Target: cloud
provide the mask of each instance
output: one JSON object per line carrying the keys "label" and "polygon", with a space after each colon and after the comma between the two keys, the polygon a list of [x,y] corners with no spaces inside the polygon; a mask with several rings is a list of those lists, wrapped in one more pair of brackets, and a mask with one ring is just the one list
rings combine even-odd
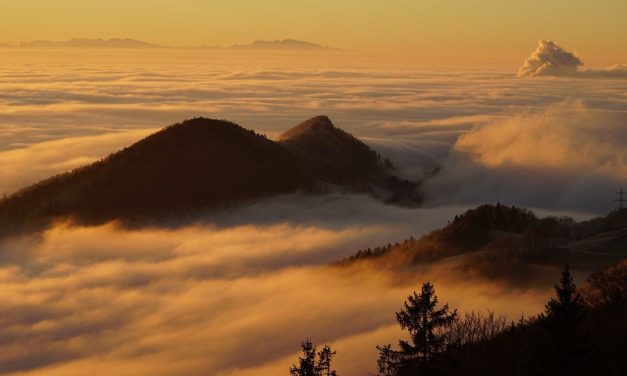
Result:
{"label": "cloud", "polygon": [[593,77],[618,78],[622,78],[627,77],[627,65],[622,64],[618,64],[604,69],[592,69],[581,72],[586,76]]}
{"label": "cloud", "polygon": [[455,202],[502,201],[523,205],[557,209],[590,211],[602,213],[611,210],[615,191],[627,184],[627,152],[625,148],[627,113],[619,111],[604,112],[591,109],[579,101],[566,101],[541,110],[529,111],[477,127],[458,138],[445,165],[443,173],[427,183],[425,189],[436,202],[447,203]]}
{"label": "cloud", "polygon": [[[538,111],[569,99],[581,101],[591,113],[622,113],[627,105],[627,81],[606,76],[602,79],[583,80],[581,75],[553,80],[521,80],[506,72],[478,71],[436,71],[382,67],[375,61],[361,60],[358,66],[346,68],[334,62],[322,62],[304,58],[297,61],[257,61],[253,64],[212,53],[210,60],[199,50],[189,56],[195,64],[182,63],[178,58],[148,57],[126,64],[111,64],[106,58],[84,56],[80,60],[58,56],[58,64],[47,64],[48,57],[29,61],[32,65],[8,64],[0,68],[0,153],[19,148],[22,162],[13,164],[0,178],[3,191],[11,191],[47,174],[101,157],[118,148],[103,137],[85,141],[85,147],[65,147],[61,139],[73,144],[81,138],[144,129],[157,129],[186,118],[204,116],[229,119],[272,137],[312,116],[326,113],[339,126],[366,141],[385,156],[390,157],[406,177],[422,180],[435,169],[450,162],[449,157],[459,136],[479,126],[530,111]],[[474,165],[471,169],[480,169],[488,181],[503,180],[504,184],[513,179],[501,174],[504,168]],[[534,206],[544,206],[547,200],[532,198],[543,196],[544,187],[525,182],[529,190],[524,202]],[[39,161],[47,141],[60,141],[47,147],[58,156],[27,168],[29,161]],[[600,213],[608,209],[599,195],[582,207]],[[487,190],[477,197],[491,202],[508,189],[503,189],[491,196]],[[594,181],[585,181],[581,175],[576,186],[594,186]],[[98,139],[104,143],[101,148],[95,143]],[[119,146],[126,142],[121,137]]]}
{"label": "cloud", "polygon": [[70,137],[57,140],[38,143],[10,150],[0,152],[0,193],[8,194],[38,181],[56,174],[72,170],[74,168],[91,163],[108,154],[116,151],[138,140],[155,131],[155,129],[137,129],[127,131],[90,136]]}
{"label": "cloud", "polygon": [[529,113],[494,122],[476,129],[459,137],[455,145],[455,150],[470,154],[472,159],[492,168],[506,165],[524,167],[556,169],[596,171],[612,175],[627,176],[627,152],[623,142],[627,137],[627,129],[623,125],[627,119],[627,115],[622,113],[612,114],[600,114],[588,109],[580,102],[567,101],[536,113]]}
{"label": "cloud", "polygon": [[528,57],[519,69],[517,75],[521,77],[547,76],[576,75],[578,67],[582,66],[583,62],[574,54],[567,51],[552,41],[546,40],[540,40],[536,49],[529,58]]}
{"label": "cloud", "polygon": [[584,64],[582,60],[574,53],[569,52],[554,42],[549,40],[540,40],[536,49],[524,62],[522,66],[518,69],[517,76],[522,77],[553,76],[565,76],[589,78],[620,78],[627,77],[627,66],[621,64],[602,69],[579,70]]}
{"label": "cloud", "polygon": [[[366,247],[393,242],[434,229],[475,203],[497,201],[549,208],[604,211],[622,178],[620,155],[626,139],[623,129],[627,87],[624,80],[534,80],[520,80],[500,72],[436,72],[382,68],[377,64],[350,69],[324,66],[317,61],[279,62],[228,61],[213,55],[211,59],[197,55],[192,65],[162,58],[118,65],[99,60],[64,61],[58,64],[0,65],[0,181],[7,191],[63,169],[101,157],[141,137],[146,132],[197,115],[226,118],[272,136],[311,116],[326,112],[335,122],[395,160],[404,174],[420,178],[437,166],[445,166],[444,172],[426,183],[427,208],[413,210],[385,205],[364,196],[284,196],[207,216],[205,222],[171,229],[124,230],[113,224],[89,228],[60,224],[42,234],[0,243],[0,345],[0,372],[28,375],[78,375],[103,373],[119,375],[261,375],[285,373],[297,356],[299,340],[311,336],[317,343],[330,342],[338,351],[337,365],[341,375],[362,375],[375,370],[376,344],[394,342],[400,334],[393,317],[408,294],[427,278],[436,284],[440,300],[463,310],[490,308],[511,316],[541,311],[552,284],[536,287],[499,285],[483,279],[455,274],[451,265],[409,270],[406,274],[363,266],[341,271],[324,265]],[[545,165],[531,153],[554,143],[558,146]],[[571,163],[571,157],[585,165],[585,171]],[[563,105],[564,98],[578,99]]]}
{"label": "cloud", "polygon": [[284,373],[296,359],[299,341],[310,336],[318,343],[329,342],[338,350],[338,371],[346,375],[361,375],[375,369],[375,345],[395,341],[400,334],[393,317],[407,295],[427,278],[435,283],[441,300],[463,310],[491,308],[514,319],[524,312],[533,313],[541,310],[552,286],[512,288],[477,278],[458,280],[453,271],[433,267],[395,272],[363,265],[345,269],[324,266],[327,261],[345,255],[355,247],[386,232],[382,226],[347,226],[342,229],[284,223],[273,225],[250,225],[221,228],[210,225],[196,225],[173,230],[154,229],[124,230],[110,224],[97,227],[74,227],[61,224],[38,236],[15,239],[1,243],[0,282],[3,288],[0,298],[0,345],[0,370],[3,374],[72,375],[99,373],[122,375],[205,375],[209,369],[215,375],[259,375],[270,372]]}

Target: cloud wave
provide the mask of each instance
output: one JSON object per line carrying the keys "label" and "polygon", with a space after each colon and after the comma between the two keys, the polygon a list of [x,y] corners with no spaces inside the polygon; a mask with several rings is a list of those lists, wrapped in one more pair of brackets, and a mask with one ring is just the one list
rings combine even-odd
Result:
{"label": "cloud wave", "polygon": [[[376,226],[353,226],[338,230],[317,226],[301,226],[284,223],[270,226],[237,226],[228,228],[200,225],[173,230],[154,229],[124,230],[110,224],[97,227],[77,227],[59,225],[38,236],[16,239],[0,244],[0,283],[3,287],[0,297],[0,373],[27,375],[73,375],[98,374],[135,375],[204,375],[208,374],[237,376],[285,373],[296,358],[300,339],[311,337],[317,342],[329,342],[339,351],[337,370],[348,376],[365,374],[375,369],[375,345],[392,341],[400,335],[393,318],[408,293],[426,278],[436,283],[441,299],[460,309],[482,309],[487,306],[513,318],[541,310],[543,301],[550,292],[550,282],[543,287],[513,289],[480,279],[460,280],[442,277],[456,273],[427,268],[411,271],[404,275],[371,268],[336,269],[323,264],[352,252],[357,245],[387,230]],[[512,300],[518,301],[516,308],[509,305]]]}
{"label": "cloud wave", "polygon": [[434,201],[442,203],[486,202],[505,201],[520,205],[553,209],[589,211],[603,213],[612,209],[615,192],[622,186],[627,186],[627,153],[625,147],[627,113],[623,111],[603,112],[594,110],[579,101],[566,101],[543,109],[527,111],[511,117],[501,119],[476,127],[458,138],[441,174],[427,182],[425,189]]}

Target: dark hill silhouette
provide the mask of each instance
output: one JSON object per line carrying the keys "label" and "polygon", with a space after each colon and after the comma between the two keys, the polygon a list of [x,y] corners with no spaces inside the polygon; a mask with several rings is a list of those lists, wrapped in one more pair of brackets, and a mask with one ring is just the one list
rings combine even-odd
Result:
{"label": "dark hill silhouette", "polygon": [[463,256],[467,267],[491,275],[495,275],[506,272],[509,267],[518,267],[524,264],[538,264],[561,265],[566,262],[581,270],[594,270],[616,262],[627,256],[627,209],[612,212],[605,216],[578,223],[567,217],[551,217],[539,218],[531,211],[521,208],[504,206],[499,204],[480,206],[454,218],[449,224],[418,239],[412,237],[399,243],[361,250],[347,259],[340,261],[340,265],[363,260],[375,260],[383,257],[404,264],[417,264],[440,260],[450,257]]}
{"label": "dark hill silhouette", "polygon": [[299,162],[305,169],[313,174],[320,183],[329,182],[347,187],[354,191],[367,192],[386,201],[407,204],[417,203],[421,200],[416,183],[397,178],[393,171],[393,164],[388,160],[383,158],[364,143],[348,133],[334,126],[330,119],[325,116],[318,116],[304,122],[282,134],[278,138],[278,142],[297,158]]}
{"label": "dark hill silhouette", "polygon": [[8,198],[1,207],[0,220],[5,226],[10,224],[39,223],[53,217],[72,217],[81,222],[96,223],[114,219],[134,219],[181,212],[194,208],[218,208],[231,202],[294,191],[309,186],[313,181],[293,160],[285,149],[264,137],[230,122],[199,118],[170,126],[94,164],[46,180],[22,190]]}
{"label": "dark hill silhouette", "polygon": [[[368,192],[379,184],[397,180],[399,186],[412,184],[392,177],[385,171],[378,155],[362,142],[334,127],[326,117],[319,117],[304,123],[312,127],[300,126],[288,132],[295,137],[275,142],[228,121],[197,118],[170,126],[96,163],[53,177],[21,190],[0,202],[0,234],[24,230],[44,226],[55,218],[71,218],[80,223],[95,224],[117,219],[133,223],[154,222],[166,218],[186,216],[200,210],[218,210],[227,206],[274,195],[290,193],[300,190],[313,193],[319,191],[320,181],[346,185],[346,189],[359,192]],[[329,132],[316,132],[320,118]],[[379,190],[390,188],[387,184]]]}
{"label": "dark hill silhouette", "polygon": [[344,131],[334,126],[327,116],[318,116],[302,123],[279,136],[278,142],[301,160],[304,165],[320,179],[343,183],[351,183],[357,179],[368,180],[381,176],[384,168],[379,155],[362,142]]}

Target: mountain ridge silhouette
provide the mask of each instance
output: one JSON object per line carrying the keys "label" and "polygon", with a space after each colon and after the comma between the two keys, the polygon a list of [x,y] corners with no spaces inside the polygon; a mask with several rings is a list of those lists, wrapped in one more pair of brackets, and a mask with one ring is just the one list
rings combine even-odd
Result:
{"label": "mountain ridge silhouette", "polygon": [[[297,136],[278,141],[274,141],[229,121],[204,118],[194,118],[167,127],[99,161],[44,180],[20,190],[0,202],[0,233],[31,226],[41,227],[56,219],[69,218],[79,223],[96,224],[114,220],[141,222],[147,219],[154,221],[164,217],[175,217],[203,210],[220,210],[230,206],[278,195],[294,193],[299,191],[313,194],[325,192],[328,187],[340,185],[347,191],[360,193],[389,192],[388,196],[379,198],[392,202],[394,194],[419,202],[416,184],[399,179],[383,164],[379,155],[362,142],[333,125],[327,117],[315,117],[287,132]],[[316,130],[321,127],[327,127],[326,134]]]}

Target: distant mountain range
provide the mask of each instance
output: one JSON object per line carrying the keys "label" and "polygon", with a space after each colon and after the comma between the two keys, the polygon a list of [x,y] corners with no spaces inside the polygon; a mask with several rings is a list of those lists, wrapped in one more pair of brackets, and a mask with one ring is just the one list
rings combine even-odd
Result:
{"label": "distant mountain range", "polygon": [[100,161],[48,179],[21,190],[0,202],[0,233],[13,233],[45,226],[55,219],[68,218],[83,224],[94,224],[117,220],[133,223],[154,223],[166,218],[173,219],[190,216],[197,212],[213,211],[267,197],[301,191],[312,195],[336,190],[368,193],[386,202],[413,206],[421,201],[417,184],[396,177],[391,162],[384,159],[358,139],[334,126],[327,116],[319,116],[309,120],[282,134],[276,142],[228,121],[203,118],[192,119],[168,127]]}
{"label": "distant mountain range", "polygon": [[256,51],[263,50],[308,50],[312,51],[319,50],[337,50],[332,48],[315,43],[290,39],[268,41],[264,40],[257,40],[249,44],[239,44],[228,47],[215,46],[174,47],[156,44],[128,38],[95,39],[83,38],[75,38],[65,41],[38,40],[29,42],[23,42],[17,45],[0,44],[0,47],[48,48],[127,48],[131,49],[162,48],[217,49],[224,50],[252,50]]}
{"label": "distant mountain range", "polygon": [[38,40],[30,42],[23,42],[18,45],[19,47],[36,48],[165,48],[164,46],[127,38],[98,39],[78,38],[75,38],[65,41]]}
{"label": "distant mountain range", "polygon": [[234,45],[229,48],[238,49],[288,49],[311,50],[317,50],[332,49],[329,47],[325,46],[315,43],[305,41],[301,41],[292,39],[285,39],[283,40],[266,41],[264,40],[257,40],[249,44],[239,45]]}

